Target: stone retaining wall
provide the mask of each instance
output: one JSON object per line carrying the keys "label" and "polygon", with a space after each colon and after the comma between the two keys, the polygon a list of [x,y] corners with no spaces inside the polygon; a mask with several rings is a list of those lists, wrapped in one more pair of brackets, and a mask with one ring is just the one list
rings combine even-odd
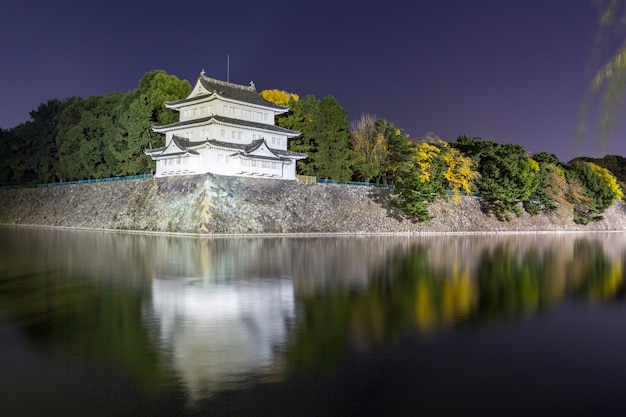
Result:
{"label": "stone retaining wall", "polygon": [[292,181],[212,176],[207,174],[194,176],[83,184],[41,188],[0,190],[0,224],[11,224],[166,232],[213,234],[279,233],[409,233],[524,231],[542,232],[549,231],[626,230],[626,205],[620,201],[605,212],[605,220],[584,226],[575,224],[569,212],[531,217],[527,215],[504,223],[482,212],[479,199],[475,197],[463,197],[461,201],[439,200],[430,207],[435,218],[427,222],[415,223],[405,219],[389,207],[390,190],[370,187],[310,184]]}

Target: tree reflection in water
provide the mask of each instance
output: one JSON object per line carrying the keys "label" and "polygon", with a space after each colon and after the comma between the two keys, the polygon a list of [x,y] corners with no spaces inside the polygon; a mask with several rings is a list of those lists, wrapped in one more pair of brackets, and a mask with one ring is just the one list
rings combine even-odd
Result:
{"label": "tree reflection in water", "polygon": [[[596,301],[607,301],[623,295],[621,256],[610,257],[604,252],[602,240],[570,236],[566,239],[499,239],[487,245],[477,245],[467,259],[453,255],[444,263],[428,242],[411,243],[400,250],[396,250],[386,262],[371,272],[368,286],[357,291],[329,291],[325,294],[302,295],[297,299],[303,306],[303,319],[293,340],[293,347],[288,354],[291,365],[316,367],[323,363],[334,363],[335,357],[349,348],[367,352],[377,346],[388,344],[413,331],[427,334],[452,328],[466,328],[521,319],[528,315],[548,310],[565,299]],[[474,239],[465,237],[461,241]]]}

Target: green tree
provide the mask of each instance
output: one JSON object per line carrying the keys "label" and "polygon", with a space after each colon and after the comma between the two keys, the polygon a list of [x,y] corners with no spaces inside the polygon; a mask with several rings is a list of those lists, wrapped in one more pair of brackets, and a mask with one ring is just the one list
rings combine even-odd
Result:
{"label": "green tree", "polygon": [[486,155],[481,159],[480,170],[481,176],[478,182],[478,189],[487,207],[498,217],[508,221],[511,213],[519,217],[522,213],[519,206],[534,193],[539,184],[539,168],[538,163],[525,156],[525,151],[521,146],[509,144],[496,146],[490,154]]}
{"label": "green tree", "polygon": [[536,215],[541,211],[550,212],[554,212],[558,207],[556,200],[559,190],[554,188],[554,181],[550,178],[555,175],[562,176],[563,171],[559,166],[561,165],[555,155],[543,152],[533,156],[533,160],[539,165],[538,178],[538,184],[535,189],[527,199],[522,202],[525,211],[532,215]]}
{"label": "green tree", "polygon": [[378,186],[381,182],[387,184],[394,184],[398,173],[404,169],[406,164],[410,164],[413,153],[408,137],[404,134],[390,122],[365,113],[359,120],[352,125],[350,137],[350,142],[354,155],[354,169],[359,178],[368,183],[374,178]]}
{"label": "green tree", "polygon": [[[79,124],[85,104],[85,100],[81,98],[77,98],[71,105],[67,106],[59,117],[58,131],[59,162],[61,174],[59,180],[64,181],[70,179],[68,176],[68,164],[73,166],[73,161],[68,161],[68,156],[71,158],[75,152],[77,152],[80,146],[80,142],[78,140],[74,141],[68,139],[68,130],[69,130],[76,125]],[[71,178],[75,179],[79,178]]]}
{"label": "green tree", "polygon": [[41,183],[52,182],[57,177],[58,169],[58,148],[56,138],[58,132],[57,128],[58,118],[63,108],[63,104],[59,99],[54,99],[42,104],[35,110],[30,112],[31,120],[25,124],[25,128],[26,134],[24,138],[29,145],[25,148],[29,151],[26,160],[26,166],[36,173],[37,181]]}
{"label": "green tree", "polygon": [[31,120],[19,125],[5,133],[9,143],[8,152],[8,163],[4,163],[4,168],[12,171],[11,175],[3,175],[15,184],[31,184],[52,182],[61,178],[59,153],[58,148],[58,126],[59,118],[65,108],[71,104],[77,98],[69,98],[65,100],[54,99],[39,105],[37,109],[30,112]]}
{"label": "green tree", "polygon": [[0,184],[30,184],[114,175],[132,175],[150,171],[153,163],[142,151],[149,146],[159,146],[163,137],[152,131],[152,126],[174,123],[179,119],[175,112],[165,107],[164,102],[180,99],[188,95],[191,90],[189,82],[168,75],[163,71],[153,71],[143,76],[137,89],[128,94],[116,93],[92,97],[86,100],[74,97],[63,100],[54,99],[42,104],[30,114],[32,119],[10,130],[2,130],[1,138],[4,147],[0,164]]}
{"label": "green tree", "polygon": [[61,157],[65,174],[68,179],[72,180],[88,178],[100,178],[112,176],[117,174],[117,162],[110,150],[116,135],[115,118],[119,111],[119,106],[124,97],[123,93],[111,93],[103,96],[94,96],[76,103],[64,111],[63,127],[59,135],[61,139]]}
{"label": "green tree", "polygon": [[379,134],[384,138],[386,145],[386,151],[381,166],[380,180],[377,181],[377,185],[381,182],[385,184],[395,184],[395,180],[399,173],[412,163],[412,159],[414,154],[413,149],[413,143],[409,140],[408,136],[403,133],[392,123],[380,118],[377,122],[377,127]]}
{"label": "green tree", "polygon": [[[291,100],[289,104],[290,111],[277,117],[276,122],[279,126],[289,129],[300,131],[300,135],[290,140],[289,145],[290,150],[297,152],[302,152],[310,155],[314,153],[316,149],[316,144],[314,139],[315,129],[314,121],[317,116],[320,102],[312,95],[307,95],[304,100]],[[298,173],[304,175],[316,175],[315,169],[313,165],[313,161],[310,157],[297,163],[297,167]]]}
{"label": "green tree", "polygon": [[[510,214],[521,216],[521,209],[522,203],[530,199],[536,191],[541,181],[539,164],[534,160],[528,157],[525,150],[522,146],[511,144],[502,145],[491,140],[470,139],[466,136],[460,136],[452,146],[458,149],[476,162],[480,176],[476,183],[478,191],[481,195],[485,208],[502,220],[511,220]],[[535,211],[536,207],[527,205],[531,211]]]}
{"label": "green tree", "polygon": [[313,161],[316,173],[316,176],[337,181],[349,181],[352,176],[352,168],[353,155],[349,145],[349,123],[347,119],[348,113],[343,109],[335,98],[330,95],[320,101],[319,111],[315,120],[316,131],[314,136],[316,145],[315,152],[309,156]]}
{"label": "green tree", "polygon": [[464,155],[468,157],[473,159],[477,165],[480,161],[480,156],[483,152],[483,149],[487,146],[492,146],[489,142],[486,145],[481,138],[470,138],[466,135],[460,135],[455,142],[450,143],[450,146],[457,149]]}
{"label": "green tree", "polygon": [[24,142],[21,138],[20,130],[22,129],[23,125],[18,126],[7,130],[2,130],[0,138],[2,145],[0,151],[0,184],[5,185],[19,185],[24,184],[24,180],[25,166],[23,158],[23,152]]}
{"label": "green tree", "polygon": [[623,188],[626,183],[626,158],[622,156],[616,155],[606,155],[602,158],[580,157],[576,158],[569,162],[578,161],[576,160],[590,162],[607,169],[611,172],[622,185]]}
{"label": "green tree", "polygon": [[6,142],[7,154],[6,158],[3,162],[3,167],[7,181],[7,185],[23,185],[29,183],[36,183],[35,173],[27,169],[27,165],[26,157],[29,155],[27,151],[29,147],[27,142],[28,134],[25,132],[26,128],[26,122],[5,131],[3,136]]}
{"label": "green tree", "polygon": [[0,129],[0,186],[10,185],[12,181],[12,172],[10,168],[10,158],[12,157],[11,148],[11,139],[10,130]]}
{"label": "green tree", "polygon": [[600,171],[598,166],[588,162],[578,161],[573,161],[567,165],[566,174],[568,181],[576,183],[581,185],[585,195],[590,199],[583,205],[577,205],[574,210],[574,220],[579,223],[585,224],[591,221],[597,221],[603,219],[602,213],[618,199],[622,198],[622,193],[616,181],[608,179],[611,177],[607,170]]}
{"label": "green tree", "polygon": [[426,142],[420,142],[415,146],[413,163],[405,166],[397,175],[392,204],[401,210],[410,218],[417,221],[425,221],[432,218],[428,210],[428,205],[438,197],[445,196],[444,182],[446,167],[445,161],[441,155],[441,148]]}
{"label": "green tree", "polygon": [[154,163],[142,152],[145,148],[162,146],[163,137],[152,130],[153,125],[166,125],[178,121],[178,115],[173,111],[165,107],[165,102],[177,100],[185,97],[191,92],[191,86],[188,81],[182,80],[161,70],[156,70],[143,75],[138,88],[126,95],[120,104],[117,120],[118,129],[115,141],[111,143],[110,150],[117,162],[117,175],[134,175],[148,172],[154,168]]}
{"label": "green tree", "polygon": [[299,130],[301,134],[290,141],[290,150],[300,152],[305,152],[309,155],[307,159],[298,163],[298,173],[306,175],[311,175],[338,181],[349,181],[352,175],[353,154],[349,144],[349,123],[347,119],[347,113],[331,95],[319,101],[313,95],[309,95],[303,100],[290,102],[291,111],[277,119],[277,124],[288,129]]}

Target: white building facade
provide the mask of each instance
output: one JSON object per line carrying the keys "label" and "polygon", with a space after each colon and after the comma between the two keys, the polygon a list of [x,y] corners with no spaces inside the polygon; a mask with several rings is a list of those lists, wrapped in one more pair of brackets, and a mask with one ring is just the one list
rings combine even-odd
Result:
{"label": "white building facade", "polygon": [[265,100],[257,93],[253,82],[248,86],[240,85],[209,78],[202,71],[194,87],[188,97],[180,100],[165,103],[166,107],[181,113],[179,122],[163,126],[156,126],[152,129],[158,133],[165,134],[165,147],[143,151],[156,162],[156,177],[210,173],[221,175],[274,178],[296,180],[296,161],[305,158],[307,154],[288,151],[288,139],[298,136],[300,132],[283,128],[274,124],[275,116],[286,112],[290,109]]}

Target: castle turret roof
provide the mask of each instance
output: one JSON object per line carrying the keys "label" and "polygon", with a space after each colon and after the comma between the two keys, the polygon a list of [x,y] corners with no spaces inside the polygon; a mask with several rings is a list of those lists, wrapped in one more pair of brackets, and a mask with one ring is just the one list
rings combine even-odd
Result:
{"label": "castle turret roof", "polygon": [[256,90],[254,83],[252,82],[247,86],[223,81],[211,78],[207,76],[202,72],[197,79],[200,84],[207,92],[206,94],[195,95],[191,95],[186,98],[180,100],[165,102],[167,106],[175,106],[206,97],[212,94],[216,94],[224,98],[271,108],[283,112],[287,111],[289,107],[276,104],[264,99]]}

